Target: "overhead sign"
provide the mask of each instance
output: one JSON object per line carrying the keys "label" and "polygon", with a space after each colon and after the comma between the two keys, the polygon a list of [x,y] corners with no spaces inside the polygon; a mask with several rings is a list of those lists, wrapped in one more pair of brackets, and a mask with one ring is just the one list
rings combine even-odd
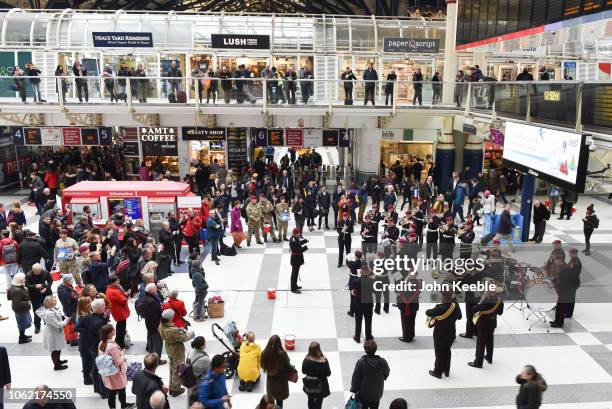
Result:
{"label": "overhead sign", "polygon": [[251,136],[255,146],[262,147],[266,146],[267,144],[267,129],[265,128],[253,128]]}
{"label": "overhead sign", "polygon": [[99,144],[103,146],[110,146],[112,143],[112,128],[110,127],[100,127],[99,130]]}
{"label": "overhead sign", "polygon": [[149,48],[153,47],[153,37],[151,32],[92,32],[94,47],[101,48],[123,48],[127,47],[132,48],[140,48],[145,47]]}
{"label": "overhead sign", "polygon": [[176,143],[177,128],[173,127],[140,127],[139,130],[140,139],[144,156],[178,156],[177,141]]}
{"label": "overhead sign", "polygon": [[251,49],[266,50],[270,48],[270,35],[252,35],[230,34],[211,34],[211,44],[213,49]]}
{"label": "overhead sign", "polygon": [[269,129],[268,132],[268,146],[283,146],[284,144],[284,134],[283,129]]}
{"label": "overhead sign", "polygon": [[217,128],[195,127],[182,127],[182,140],[198,140],[215,141],[226,140],[226,128]]}
{"label": "overhead sign", "polygon": [[465,123],[463,125],[463,133],[474,135],[478,134],[477,133],[477,129],[474,125]]}
{"label": "overhead sign", "polygon": [[340,147],[344,147],[349,148],[351,145],[351,138],[352,130],[344,128],[343,129],[339,129],[339,141],[338,146]]}
{"label": "overhead sign", "polygon": [[98,128],[81,128],[81,136],[83,145],[99,145],[99,139]]}
{"label": "overhead sign", "polygon": [[440,49],[440,39],[429,39],[407,38],[398,38],[394,37],[390,38],[384,37],[384,52],[420,53],[438,53]]}
{"label": "overhead sign", "polygon": [[72,146],[81,145],[81,133],[80,128],[74,127],[62,128],[63,144],[65,145]]}
{"label": "overhead sign", "polygon": [[27,145],[41,145],[42,143],[41,137],[40,128],[23,128],[25,143]]}
{"label": "overhead sign", "polygon": [[138,141],[124,141],[123,144],[123,149],[122,151],[125,156],[134,157],[138,157],[140,156],[140,152],[139,145]]}
{"label": "overhead sign", "polygon": [[323,130],[323,146],[330,147],[337,147],[338,145],[339,132],[335,129],[330,129],[332,130]]}
{"label": "overhead sign", "polygon": [[585,146],[585,135],[511,122],[507,122],[505,128],[503,158],[504,165],[515,168],[524,172],[543,179],[577,193],[581,193],[584,189],[588,159],[588,147]]}
{"label": "overhead sign", "polygon": [[61,130],[60,128],[49,128],[40,128],[41,140],[42,145],[49,146],[58,146],[62,145],[62,141]]}
{"label": "overhead sign", "polygon": [[286,145],[288,146],[295,147],[299,147],[303,146],[303,130],[301,129],[293,129],[289,128],[285,130],[286,140]]}
{"label": "overhead sign", "polygon": [[318,147],[322,146],[322,130],[318,129],[310,129],[304,131],[304,147]]}
{"label": "overhead sign", "polygon": [[13,143],[18,146],[25,145],[25,140],[24,131],[22,127],[11,127]]}

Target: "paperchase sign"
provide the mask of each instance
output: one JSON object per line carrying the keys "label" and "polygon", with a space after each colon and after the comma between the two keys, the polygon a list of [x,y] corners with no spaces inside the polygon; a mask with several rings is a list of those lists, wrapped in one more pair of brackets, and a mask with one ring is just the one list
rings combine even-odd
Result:
{"label": "paperchase sign", "polygon": [[151,32],[92,32],[94,47],[101,48],[130,47],[128,48],[137,47],[145,47],[149,48],[153,47],[153,38]]}
{"label": "paperchase sign", "polygon": [[440,48],[440,39],[428,39],[406,38],[388,38],[384,37],[384,52],[391,52],[414,53],[438,53]]}
{"label": "paperchase sign", "polygon": [[211,44],[213,49],[255,49],[266,50],[270,48],[270,39],[269,35],[251,35],[229,34],[211,34]]}

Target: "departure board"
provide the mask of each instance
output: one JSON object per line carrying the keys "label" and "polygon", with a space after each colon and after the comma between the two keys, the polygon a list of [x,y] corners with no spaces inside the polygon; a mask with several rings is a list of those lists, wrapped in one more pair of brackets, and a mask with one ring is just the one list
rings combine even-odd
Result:
{"label": "departure board", "polygon": [[594,109],[594,125],[602,127],[612,128],[612,86],[606,85],[602,85],[595,88]]}
{"label": "departure board", "polygon": [[581,3],[580,5],[580,0],[565,0],[564,18],[571,18],[575,17],[579,15],[581,10],[580,9]]}
{"label": "departure board", "polygon": [[600,11],[604,9],[606,5],[606,0],[584,0],[583,11],[585,14],[588,13],[592,13]]}

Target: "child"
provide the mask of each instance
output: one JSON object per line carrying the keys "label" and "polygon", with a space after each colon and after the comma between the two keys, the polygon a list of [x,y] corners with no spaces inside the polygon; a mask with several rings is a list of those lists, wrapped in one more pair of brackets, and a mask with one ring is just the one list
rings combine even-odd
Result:
{"label": "child", "polygon": [[474,218],[474,222],[479,226],[480,226],[480,215],[482,212],[482,205],[480,201],[480,196],[476,196],[476,197],[472,199],[472,214]]}
{"label": "child", "polygon": [[198,322],[207,318],[205,307],[205,303],[208,287],[205,277],[205,273],[200,259],[200,255],[197,251],[190,254],[188,265],[189,277],[191,278],[195,293],[195,299],[193,311],[195,321]]}

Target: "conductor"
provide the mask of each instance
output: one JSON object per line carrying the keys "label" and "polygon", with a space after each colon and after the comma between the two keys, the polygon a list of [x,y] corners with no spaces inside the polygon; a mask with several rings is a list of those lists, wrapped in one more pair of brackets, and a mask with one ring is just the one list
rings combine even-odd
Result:
{"label": "conductor", "polygon": [[289,241],[289,245],[291,253],[290,263],[292,267],[290,287],[292,293],[301,294],[301,287],[297,285],[300,267],[304,264],[303,252],[308,250],[307,246],[304,245],[309,241],[305,239],[300,239],[301,233],[301,229],[297,228],[293,228],[293,234]]}

